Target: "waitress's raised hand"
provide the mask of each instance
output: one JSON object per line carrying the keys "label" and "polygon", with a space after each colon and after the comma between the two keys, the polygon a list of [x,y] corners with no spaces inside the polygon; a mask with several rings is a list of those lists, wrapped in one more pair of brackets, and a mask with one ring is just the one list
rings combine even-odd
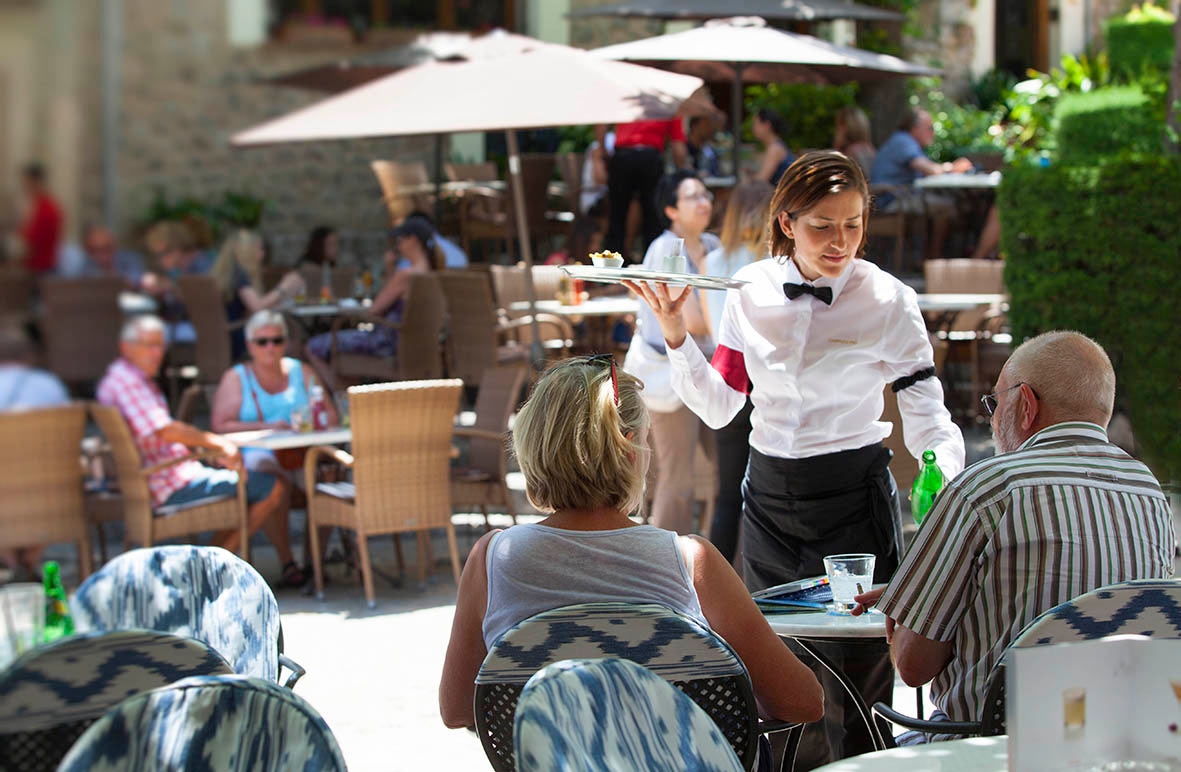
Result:
{"label": "waitress's raised hand", "polygon": [[652,309],[659,323],[667,345],[673,348],[679,348],[684,341],[687,331],[683,309],[692,291],[692,287],[686,286],[674,298],[667,284],[661,283],[638,282],[624,279],[621,283],[640,296]]}

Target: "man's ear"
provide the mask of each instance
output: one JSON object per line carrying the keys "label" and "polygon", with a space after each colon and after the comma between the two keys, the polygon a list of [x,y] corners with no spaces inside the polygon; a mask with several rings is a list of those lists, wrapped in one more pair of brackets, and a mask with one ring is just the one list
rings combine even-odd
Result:
{"label": "man's ear", "polygon": [[790,239],[794,240],[794,235],[792,223],[792,220],[789,213],[784,210],[777,215],[779,225],[784,234]]}
{"label": "man's ear", "polygon": [[1036,423],[1040,410],[1040,402],[1029,385],[1023,383],[1019,389],[1021,403],[1020,404],[1019,425],[1022,431],[1029,432]]}

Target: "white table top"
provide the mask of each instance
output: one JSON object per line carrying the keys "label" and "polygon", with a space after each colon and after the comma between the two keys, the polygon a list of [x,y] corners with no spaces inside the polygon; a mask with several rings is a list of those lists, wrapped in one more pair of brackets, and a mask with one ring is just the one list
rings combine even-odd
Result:
{"label": "white table top", "polygon": [[[551,299],[537,301],[537,309],[542,312],[565,316],[609,316],[633,314],[639,312],[640,302],[637,298],[627,296],[593,298],[583,303],[572,305],[563,305],[559,301]],[[509,304],[509,310],[516,312],[528,312],[530,307],[528,301],[520,301]]]}
{"label": "white table top", "polygon": [[914,183],[915,187],[919,189],[934,189],[938,188],[957,189],[993,189],[999,186],[1002,177],[1001,172],[996,171],[989,173],[954,173],[930,175],[917,178]]}
{"label": "white table top", "polygon": [[937,293],[933,294],[917,294],[920,311],[957,311],[1003,303],[1007,298],[1005,294],[982,293]]}
{"label": "white table top", "polygon": [[242,448],[246,446],[274,450],[288,449],[321,445],[337,445],[352,442],[351,428],[336,428],[309,432],[261,430],[239,432],[223,435]]}
{"label": "white table top", "polygon": [[868,613],[857,616],[833,614],[826,611],[800,612],[782,614],[766,613],[764,615],[774,632],[781,636],[805,638],[884,638],[886,634],[885,629],[885,615],[875,609],[871,609]]}
{"label": "white table top", "polygon": [[141,293],[128,291],[120,291],[118,298],[118,304],[121,312],[125,314],[144,314],[157,312],[158,304],[156,300],[149,295]]}
{"label": "white table top", "polygon": [[979,737],[900,748],[870,753],[831,763],[820,768],[816,772],[1005,772],[1007,768],[1007,735],[992,737]]}
{"label": "white table top", "polygon": [[307,303],[282,307],[278,310],[291,315],[302,317],[331,316],[363,310],[364,306],[351,298],[345,301],[330,303]]}

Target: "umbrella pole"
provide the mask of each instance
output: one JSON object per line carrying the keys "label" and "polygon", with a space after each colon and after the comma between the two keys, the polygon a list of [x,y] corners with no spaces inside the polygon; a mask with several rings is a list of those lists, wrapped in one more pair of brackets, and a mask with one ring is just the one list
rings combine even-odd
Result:
{"label": "umbrella pole", "polygon": [[434,140],[435,189],[434,212],[434,222],[436,231],[441,230],[441,204],[443,165],[442,161],[443,151],[442,153],[443,139],[442,134],[436,134]]}
{"label": "umbrella pole", "polygon": [[520,155],[516,131],[509,128],[506,132],[506,141],[508,152],[508,163],[509,181],[513,198],[518,241],[525,266],[526,285],[529,304],[530,328],[532,333],[531,362],[538,371],[544,367],[544,355],[537,318],[536,291],[533,276],[533,261],[530,237],[525,209],[525,202],[521,172]]}
{"label": "umbrella pole", "polygon": [[745,64],[736,62],[731,65],[734,72],[734,79],[732,84],[731,107],[732,147],[732,155],[733,173],[737,184],[740,178],[739,160],[740,150],[740,130],[743,107],[743,85],[742,72]]}

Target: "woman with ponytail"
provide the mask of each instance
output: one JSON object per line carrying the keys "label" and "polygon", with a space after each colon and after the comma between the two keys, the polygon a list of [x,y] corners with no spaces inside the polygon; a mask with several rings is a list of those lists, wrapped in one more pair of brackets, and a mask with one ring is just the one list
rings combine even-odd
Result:
{"label": "woman with ponytail", "polygon": [[572,604],[606,601],[661,604],[693,618],[729,642],[746,665],[762,711],[766,716],[789,721],[814,721],[822,714],[822,694],[816,677],[777,639],[731,566],[707,540],[637,523],[631,517],[641,507],[648,464],[649,413],[640,397],[641,382],[617,368],[610,354],[569,359],[555,364],[540,378],[513,425],[512,440],[532,505],[549,515],[540,522],[488,533],[476,543],[464,567],[440,688],[440,712],[447,727],[474,726],[474,680],[490,646],[510,627],[540,612]]}

